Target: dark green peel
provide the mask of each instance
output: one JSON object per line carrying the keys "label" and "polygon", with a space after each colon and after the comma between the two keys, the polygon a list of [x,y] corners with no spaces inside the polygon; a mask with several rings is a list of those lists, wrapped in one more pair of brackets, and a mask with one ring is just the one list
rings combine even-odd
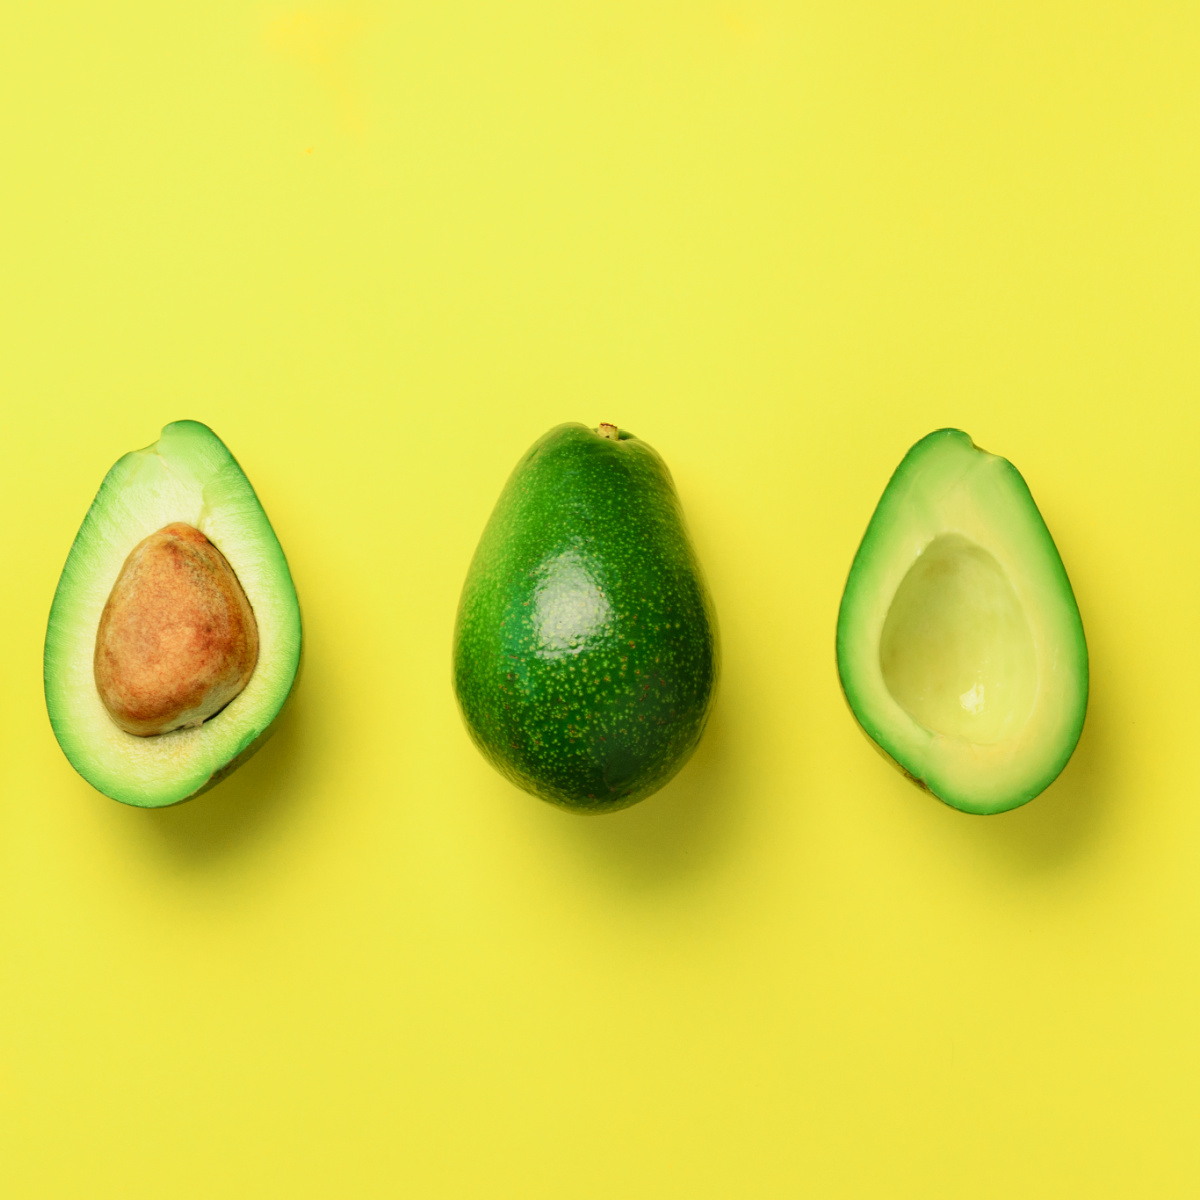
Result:
{"label": "dark green peel", "polygon": [[668,470],[652,448],[626,432],[610,438],[579,424],[561,424],[528,450],[510,477],[478,545],[462,594],[455,637],[454,670],[458,699],[472,737],[497,768],[519,786],[548,801],[579,812],[606,813],[634,804],[660,788],[681,768],[698,744],[709,710],[716,674],[715,620],[699,566],[691,547]]}

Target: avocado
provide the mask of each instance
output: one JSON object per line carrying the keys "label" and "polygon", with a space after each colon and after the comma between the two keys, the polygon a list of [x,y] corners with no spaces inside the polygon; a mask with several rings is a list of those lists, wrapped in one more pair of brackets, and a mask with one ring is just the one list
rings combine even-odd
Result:
{"label": "avocado", "polygon": [[1088,698],[1088,654],[1077,604],[1060,556],[1022,476],[1010,462],[976,447],[965,432],[943,428],[916,442],[895,471],[871,519],[849,573],[839,612],[836,645],[838,669],[845,697],[862,730],[910,779],[949,805],[969,813],[990,814],[1010,810],[1033,799],[1058,776],[1073,752],[1083,728]]}
{"label": "avocado", "polygon": [[249,758],[265,740],[292,687],[299,664],[302,632],[297,598],[283,551],[248,479],[221,440],[202,423],[183,420],[167,425],[153,446],[124,455],[107,474],[71,547],[51,608],[44,655],[45,692],[50,722],[67,759],[90,784],[115,800],[141,807],[161,807],[192,798],[221,780]]}
{"label": "avocado", "polygon": [[717,638],[712,604],[688,536],[671,475],[651,446],[615,426],[566,423],[547,432],[520,460],[506,484],[478,545],[461,596],[454,642],[454,684],[467,729],[483,753],[512,783],[554,804],[579,813],[609,813],[640,801],[665,785],[691,756],[703,733],[717,677]]}

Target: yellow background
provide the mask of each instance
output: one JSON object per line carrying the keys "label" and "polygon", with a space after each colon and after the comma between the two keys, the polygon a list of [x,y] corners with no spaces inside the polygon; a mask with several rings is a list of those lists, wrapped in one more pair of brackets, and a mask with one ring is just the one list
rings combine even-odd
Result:
{"label": "yellow background", "polygon": [[[0,22],[0,513],[0,1173],[11,1197],[513,1197],[1186,1197],[1200,1187],[1200,808],[1197,803],[1200,372],[1200,12],[1194,4],[669,0],[284,6],[65,1],[4,6]],[[515,791],[486,766],[461,729],[448,678],[457,589],[506,473],[533,439],[560,420],[617,421],[657,447],[674,471],[721,618],[725,673],[710,730],[693,763],[662,793],[627,813],[581,820]],[[306,667],[276,739],[233,779],[193,804],[154,813],[118,806],[76,778],[51,736],[39,689],[43,624],[69,544],[107,467],[181,416],[208,421],[242,461],[289,555],[306,619]],[[1080,747],[1061,779],[1030,807],[996,818],[968,818],[921,795],[871,751],[842,704],[832,656],[836,607],[854,549],[890,472],[917,437],[949,423],[1016,463],[1030,483],[1073,579],[1091,648],[1093,700]]]}

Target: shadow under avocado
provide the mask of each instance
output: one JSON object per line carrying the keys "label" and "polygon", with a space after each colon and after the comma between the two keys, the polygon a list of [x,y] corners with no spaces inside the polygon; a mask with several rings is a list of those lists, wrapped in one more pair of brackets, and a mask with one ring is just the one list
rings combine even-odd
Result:
{"label": "shadow under avocado", "polygon": [[312,744],[308,710],[303,694],[293,693],[277,721],[277,729],[248,762],[212,789],[186,802],[170,807],[137,811],[136,816],[149,836],[174,862],[198,869],[223,858],[268,832],[280,819],[308,769],[306,747]]}
{"label": "shadow under avocado", "polygon": [[698,749],[682,770],[664,789],[633,806],[608,815],[582,816],[558,810],[550,814],[565,841],[600,870],[638,889],[648,890],[672,884],[712,866],[720,853],[727,853],[737,816],[730,799],[731,740],[723,696],[720,692]]}
{"label": "shadow under avocado", "polygon": [[1031,873],[1062,869],[1080,858],[1097,835],[1116,797],[1117,782],[1113,772],[1112,749],[1116,724],[1109,697],[1102,688],[1092,687],[1083,733],[1074,753],[1057,780],[1038,797],[1018,809],[993,816],[960,818],[960,814],[952,814],[962,839],[979,848],[979,852],[1002,861],[1007,868]]}

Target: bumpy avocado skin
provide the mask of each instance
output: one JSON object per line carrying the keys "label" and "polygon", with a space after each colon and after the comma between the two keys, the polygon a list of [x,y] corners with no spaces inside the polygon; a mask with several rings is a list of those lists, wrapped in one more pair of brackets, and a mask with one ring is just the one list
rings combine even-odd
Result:
{"label": "bumpy avocado skin", "polygon": [[626,432],[612,441],[577,423],[553,428],[528,451],[513,471],[479,543],[463,589],[454,642],[454,681],[469,732],[489,760],[517,786],[564,808],[583,813],[608,813],[634,804],[660,788],[682,767],[701,739],[718,673],[714,614],[667,467],[651,447]]}

